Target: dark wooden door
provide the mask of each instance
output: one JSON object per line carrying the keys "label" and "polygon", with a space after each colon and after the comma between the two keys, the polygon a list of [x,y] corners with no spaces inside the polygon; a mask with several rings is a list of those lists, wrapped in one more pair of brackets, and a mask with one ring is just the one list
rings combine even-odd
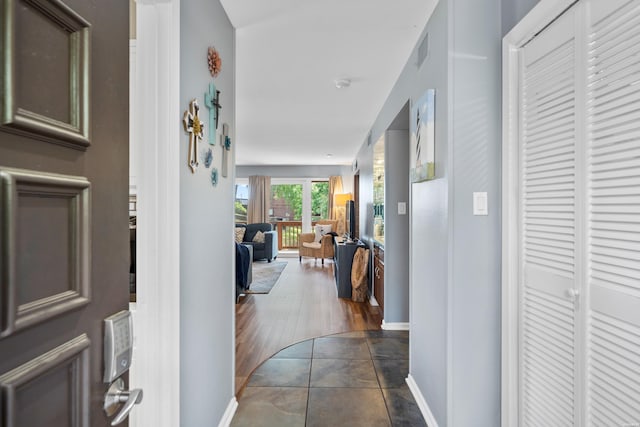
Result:
{"label": "dark wooden door", "polygon": [[0,388],[0,423],[3,427],[78,426],[107,426],[110,422],[101,410],[107,385],[103,383],[103,319],[128,307],[128,31],[128,1],[34,0],[0,0],[0,95]]}

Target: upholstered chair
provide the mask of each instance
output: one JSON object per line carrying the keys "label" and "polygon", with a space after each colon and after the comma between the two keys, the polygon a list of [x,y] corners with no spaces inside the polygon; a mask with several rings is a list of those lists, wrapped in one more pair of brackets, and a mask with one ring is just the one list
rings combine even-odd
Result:
{"label": "upholstered chair", "polygon": [[[314,228],[314,232],[308,233],[301,233],[299,236],[299,260],[302,261],[302,257],[313,257],[317,260],[319,257],[324,265],[324,258],[334,258],[333,235],[324,235],[318,242],[316,239],[315,226]],[[337,228],[337,220],[318,220],[315,225],[331,225],[331,231],[335,232]]]}
{"label": "upholstered chair", "polygon": [[[278,237],[276,231],[273,230],[271,223],[255,223],[253,224],[236,224],[236,228],[243,227],[246,229],[241,242],[240,243],[253,246],[253,261],[257,260],[266,259],[269,263],[278,256]],[[259,230],[264,236],[264,240],[260,242],[255,241],[254,239]]]}

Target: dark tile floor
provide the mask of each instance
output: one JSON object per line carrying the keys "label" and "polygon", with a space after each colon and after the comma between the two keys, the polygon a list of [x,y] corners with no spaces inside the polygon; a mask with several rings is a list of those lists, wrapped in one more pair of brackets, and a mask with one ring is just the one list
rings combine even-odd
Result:
{"label": "dark tile floor", "polygon": [[388,426],[427,427],[425,422],[405,381],[408,374],[408,333],[403,331],[359,331],[308,340],[284,349],[261,365],[253,374],[239,401],[239,406],[230,426],[273,427],[305,426],[360,427]]}

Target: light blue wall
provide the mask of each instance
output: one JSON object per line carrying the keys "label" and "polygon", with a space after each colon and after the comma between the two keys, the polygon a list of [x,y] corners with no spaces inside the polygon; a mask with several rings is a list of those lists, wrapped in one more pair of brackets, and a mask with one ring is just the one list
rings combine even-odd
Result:
{"label": "light blue wall", "polygon": [[[411,185],[410,232],[411,239],[410,266],[410,308],[411,314],[410,371],[439,426],[496,426],[500,424],[500,302],[501,54],[501,39],[538,1],[530,0],[441,0],[425,29],[430,39],[430,55],[422,67],[417,68],[416,51],[413,52],[372,128],[373,136],[384,132],[408,99],[417,100],[427,88],[436,88],[436,180]],[[472,216],[472,193],[476,191],[487,191],[489,198],[489,216]],[[357,155],[361,170],[369,171],[371,160],[370,149],[365,142]],[[363,217],[364,227],[370,229],[371,218]],[[371,185],[367,180],[363,180],[360,187]]]}
{"label": "light blue wall", "polygon": [[[430,37],[430,54],[424,65],[418,69],[415,49],[372,127],[372,135],[379,135],[387,128],[408,99],[417,100],[428,87],[436,89],[436,180],[411,185],[410,232],[411,239],[410,264],[410,371],[439,426],[481,426],[492,427],[500,425],[500,302],[501,106],[501,38],[536,4],[537,0],[441,0],[425,28]],[[487,191],[489,199],[489,216],[472,215],[472,194],[476,191]],[[361,170],[369,171],[371,162],[370,148],[364,143],[357,156]],[[364,216],[362,225],[369,230],[372,219]],[[361,194],[371,197],[364,187]],[[366,179],[360,185],[371,186]]]}
{"label": "light blue wall", "polygon": [[[462,426],[492,427],[500,425],[500,369],[501,365],[500,336],[500,301],[501,231],[500,227],[501,127],[501,42],[500,0],[450,0],[450,11],[453,17],[450,21],[451,130],[450,187],[450,226],[449,328],[450,352],[449,415],[448,426]],[[473,192],[488,192],[489,216],[473,216]]]}
{"label": "light blue wall", "polygon": [[[411,321],[410,344],[410,371],[440,425],[445,427],[447,416],[447,297],[448,265],[448,102],[448,1],[440,0],[423,33],[429,32],[430,46],[429,56],[421,67],[417,67],[417,53],[415,48],[372,127],[372,133],[374,142],[389,127],[408,100],[416,100],[429,88],[436,89],[436,180],[427,183],[413,184],[408,190],[412,201],[409,210],[411,245],[409,278],[412,284],[410,291],[410,311]],[[360,189],[361,203],[370,207],[372,202],[372,147],[367,147],[366,141],[359,151],[357,159],[361,172]],[[361,209],[361,229],[365,229],[371,237],[373,220],[368,209],[364,214]],[[408,159],[403,173],[408,176]],[[385,247],[385,260],[390,249]]]}
{"label": "light blue wall", "polygon": [[540,0],[502,0],[502,35],[505,35],[535,6]]}
{"label": "light blue wall", "polygon": [[373,249],[372,243],[373,241],[373,148],[380,135],[377,135],[372,141],[371,145],[363,144],[356,158],[358,164],[358,168],[356,172],[359,176],[359,225],[360,239],[370,242],[370,249]]}
{"label": "light blue wall", "polygon": [[[206,169],[201,158],[199,170],[193,175],[187,166],[188,137],[184,134],[177,143],[181,144],[180,175],[180,271],[180,320],[181,351],[180,356],[181,387],[180,417],[182,426],[216,426],[234,395],[234,274],[235,255],[233,251],[233,202],[234,166],[233,154],[229,160],[229,178],[220,177],[217,187],[211,185],[210,177],[211,169]],[[190,100],[197,97],[201,108],[201,117],[205,119],[205,136],[208,131],[208,111],[204,105],[203,96],[212,80],[206,63],[207,47],[213,45],[221,53],[222,69],[214,84],[221,92],[220,98],[222,106],[218,132],[222,130],[222,123],[229,123],[234,142],[235,32],[219,0],[189,0],[181,2],[180,77],[180,99],[182,109],[186,109]],[[213,149],[214,156],[213,167],[221,168],[221,149],[219,143]],[[200,149],[206,149],[206,138]]]}
{"label": "light blue wall", "polygon": [[[408,130],[388,130],[385,134],[385,215],[384,223],[385,235],[385,262],[384,317],[385,323],[409,322],[409,175],[406,167],[409,162],[409,149],[410,143]],[[406,202],[407,210],[405,215],[398,215],[398,202]],[[406,114],[407,125],[409,120],[408,108],[400,112]]]}

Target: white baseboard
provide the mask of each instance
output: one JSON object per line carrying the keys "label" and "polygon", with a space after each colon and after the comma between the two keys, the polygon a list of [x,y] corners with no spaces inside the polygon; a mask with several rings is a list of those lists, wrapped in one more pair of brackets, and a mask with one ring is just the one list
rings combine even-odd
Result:
{"label": "white baseboard", "polygon": [[383,318],[381,328],[384,330],[396,330],[407,331],[411,328],[409,322],[386,322]]}
{"label": "white baseboard", "polygon": [[229,403],[222,418],[219,423],[217,427],[229,427],[230,425],[236,410],[238,406],[238,402],[234,396]]}
{"label": "white baseboard", "polygon": [[426,422],[429,427],[439,427],[425,399],[420,390],[413,377],[412,377],[410,373],[406,379],[409,388],[412,393],[417,404]]}

